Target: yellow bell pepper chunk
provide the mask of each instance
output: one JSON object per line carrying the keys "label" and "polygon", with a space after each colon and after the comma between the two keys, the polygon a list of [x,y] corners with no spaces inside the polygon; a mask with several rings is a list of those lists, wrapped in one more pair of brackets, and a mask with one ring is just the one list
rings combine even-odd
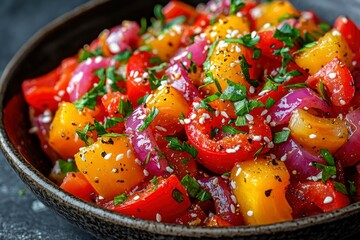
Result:
{"label": "yellow bell pepper chunk", "polygon": [[142,181],[145,177],[141,166],[135,161],[136,157],[133,149],[126,135],[116,137],[101,137],[93,144],[83,148],[75,156],[75,161],[79,171],[83,174],[99,195],[106,199],[110,199],[117,195],[118,195],[130,190]]}
{"label": "yellow bell pepper chunk", "polygon": [[241,162],[235,165],[231,172],[231,185],[235,196],[240,207],[240,211],[243,216],[244,223],[248,225],[254,225],[269,224],[283,221],[292,220],[292,210],[285,197],[285,191],[289,183],[290,176],[284,163],[280,161],[262,158],[251,161],[247,161]]}
{"label": "yellow bell pepper chunk", "polygon": [[78,152],[81,147],[84,147],[85,143],[80,139],[75,130],[82,130],[88,124],[93,124],[93,117],[89,114],[83,111],[79,111],[72,103],[65,102],[60,104],[59,108],[56,112],[50,128],[49,135],[49,143],[50,147],[54,150],[65,160],[69,158],[73,158],[76,153]]}
{"label": "yellow bell pepper chunk", "polygon": [[297,65],[308,71],[312,76],[317,72],[324,66],[336,57],[340,58],[340,61],[346,64],[348,68],[352,67],[353,54],[351,50],[343,37],[340,32],[336,30],[332,30],[319,39],[316,45],[300,53],[295,57],[295,61]]}
{"label": "yellow bell pepper chunk", "polygon": [[348,131],[346,126],[345,121],[337,118],[327,118],[317,117],[302,109],[297,109],[299,110],[294,111],[291,118],[289,123],[289,127],[291,131],[291,136],[306,149],[313,152],[319,152],[319,150],[323,148],[329,150],[329,152],[334,153],[347,141],[348,137]]}

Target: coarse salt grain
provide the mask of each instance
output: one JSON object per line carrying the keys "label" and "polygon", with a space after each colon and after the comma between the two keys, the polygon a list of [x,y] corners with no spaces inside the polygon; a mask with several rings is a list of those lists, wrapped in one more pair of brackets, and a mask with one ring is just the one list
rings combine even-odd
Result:
{"label": "coarse salt grain", "polygon": [[253,217],[253,211],[249,210],[248,212],[247,210],[247,216],[251,217],[252,215]]}
{"label": "coarse salt grain", "polygon": [[332,202],[333,200],[334,199],[330,196],[327,196],[324,200],[323,202],[324,204],[328,204]]}
{"label": "coarse salt grain", "polygon": [[309,137],[311,139],[313,139],[317,137],[316,134],[310,134]]}
{"label": "coarse salt grain", "polygon": [[121,160],[124,156],[124,154],[119,154],[117,155],[115,160],[117,161]]}

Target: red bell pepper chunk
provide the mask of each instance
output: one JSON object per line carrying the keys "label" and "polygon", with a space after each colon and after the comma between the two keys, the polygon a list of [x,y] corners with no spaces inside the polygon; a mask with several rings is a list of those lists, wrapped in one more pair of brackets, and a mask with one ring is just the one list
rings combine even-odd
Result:
{"label": "red bell pepper chunk", "polygon": [[289,203],[293,210],[292,214],[294,218],[316,215],[317,214],[331,211],[347,206],[350,202],[348,197],[342,193],[335,190],[333,181],[329,180],[326,183],[326,184],[320,181],[315,182],[311,181],[298,182],[290,184],[290,185],[286,193],[286,197]]}
{"label": "red bell pepper chunk", "polygon": [[93,199],[95,199],[95,191],[91,185],[86,179],[81,172],[69,172],[64,179],[63,182],[60,187],[62,189],[69,193],[73,194],[77,197],[89,202],[94,202]]}
{"label": "red bell pepper chunk", "polygon": [[306,82],[310,88],[315,88],[320,86],[320,80],[328,91],[331,102],[336,106],[342,106],[347,104],[351,101],[354,96],[355,92],[354,81],[352,76],[349,70],[344,63],[342,63],[336,56],[334,59],[323,67],[316,73],[312,76],[308,78]]}
{"label": "red bell pepper chunk", "polygon": [[346,17],[342,16],[341,16],[337,18],[335,22],[334,27],[336,29],[342,34],[352,51],[356,54],[360,52],[360,30],[356,24],[350,19]]}
{"label": "red bell pepper chunk", "polygon": [[180,16],[184,16],[188,19],[195,19],[198,14],[194,7],[187,4],[183,2],[179,1],[170,1],[168,4],[163,7],[162,11],[165,17],[166,21],[173,19]]}
{"label": "red bell pepper chunk", "polygon": [[171,175],[170,177],[165,179],[161,178],[158,178],[158,185],[156,186],[152,183],[148,185],[145,191],[136,192],[124,202],[116,205],[109,203],[106,207],[116,212],[143,219],[165,222],[170,223],[175,222],[176,218],[184,214],[191,204],[189,197],[184,187],[175,175]]}

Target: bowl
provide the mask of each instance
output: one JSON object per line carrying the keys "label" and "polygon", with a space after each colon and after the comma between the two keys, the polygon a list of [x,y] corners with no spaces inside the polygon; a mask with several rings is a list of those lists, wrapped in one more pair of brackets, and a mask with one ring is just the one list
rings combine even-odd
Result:
{"label": "bowl", "polygon": [[[1,78],[0,85],[0,139],[1,147],[8,162],[15,171],[41,201],[72,223],[101,238],[114,239],[189,239],[193,238],[210,239],[222,238],[245,239],[298,239],[302,238],[313,239],[343,239],[349,235],[359,232],[360,216],[360,203],[355,203],[333,212],[276,224],[256,226],[245,226],[222,228],[192,227],[160,223],[133,218],[115,213],[81,200],[61,190],[45,176],[49,174],[51,167],[51,163],[41,149],[37,138],[29,133],[30,124],[28,116],[28,108],[21,94],[21,82],[25,79],[37,76],[45,73],[58,65],[63,58],[74,55],[83,44],[88,43],[97,36],[102,29],[111,27],[119,23],[124,19],[139,20],[141,16],[150,17],[155,3],[166,4],[166,1],[133,0],[128,2],[118,1],[92,1],[72,11],[49,24],[28,41],[13,58],[6,68]],[[313,9],[324,19],[331,23],[339,15],[347,15],[360,25],[360,0],[316,1],[305,1],[297,0],[292,3],[300,9]],[[187,1],[193,5],[200,1]]]}

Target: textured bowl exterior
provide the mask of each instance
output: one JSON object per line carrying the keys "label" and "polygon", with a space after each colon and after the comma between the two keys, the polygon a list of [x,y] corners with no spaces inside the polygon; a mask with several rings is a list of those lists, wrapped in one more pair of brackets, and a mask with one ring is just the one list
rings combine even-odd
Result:
{"label": "textured bowl exterior", "polygon": [[[132,218],[111,212],[94,205],[85,202],[61,190],[53,183],[46,178],[50,170],[50,163],[42,152],[37,139],[28,133],[30,124],[28,118],[28,109],[21,95],[21,83],[24,79],[44,73],[58,65],[63,58],[75,54],[82,45],[91,41],[102,29],[116,25],[123,19],[132,19],[137,20],[143,16],[150,16],[155,1],[132,0],[125,3],[121,1],[93,1],[76,9],[51,23],[32,38],[19,51],[6,68],[0,82],[0,139],[1,147],[10,165],[41,201],[74,224],[99,237],[109,239],[191,239],[195,238],[208,239],[222,239],[226,238],[241,239],[315,239],[319,240],[342,239],[349,235],[360,231],[360,203],[356,203],[342,209],[329,213],[282,223],[261,226],[220,228],[189,227],[160,223]],[[301,9],[308,9],[312,6],[326,20],[331,21],[338,15],[347,15],[351,17],[359,24],[360,1],[317,1],[312,2],[299,0],[292,2]],[[162,3],[166,1],[156,1]],[[188,1],[194,3],[198,1]]]}

